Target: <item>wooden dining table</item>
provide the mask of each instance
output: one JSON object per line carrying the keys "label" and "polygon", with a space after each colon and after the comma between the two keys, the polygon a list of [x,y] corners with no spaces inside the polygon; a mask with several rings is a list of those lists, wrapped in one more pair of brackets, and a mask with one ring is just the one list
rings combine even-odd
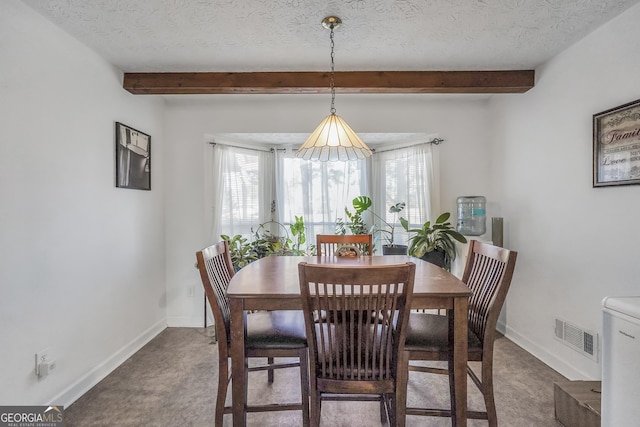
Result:
{"label": "wooden dining table", "polygon": [[468,300],[471,292],[465,284],[449,272],[420,259],[399,255],[384,255],[386,256],[338,257],[308,256],[269,256],[252,263],[242,269],[233,276],[227,291],[230,300],[231,322],[231,345],[233,426],[246,426],[247,375],[248,371],[244,352],[245,348],[244,339],[245,335],[244,312],[248,310],[300,310],[302,306],[299,284],[298,263],[342,265],[348,266],[395,265],[413,261],[416,265],[415,281],[411,308],[416,309],[448,309],[453,316],[453,344],[455,403],[454,426],[467,426],[467,344],[468,322],[467,318]]}

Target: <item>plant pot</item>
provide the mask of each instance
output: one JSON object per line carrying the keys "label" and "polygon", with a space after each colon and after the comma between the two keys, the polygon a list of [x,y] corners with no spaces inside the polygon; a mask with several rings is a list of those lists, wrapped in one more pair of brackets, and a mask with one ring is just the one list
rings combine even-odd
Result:
{"label": "plant pot", "polygon": [[408,246],[406,245],[399,245],[393,244],[395,245],[383,245],[382,247],[383,251],[383,255],[407,255]]}
{"label": "plant pot", "polygon": [[443,251],[431,251],[433,252],[428,252],[423,255],[421,259],[425,261],[429,262],[443,268],[445,267],[445,252]]}

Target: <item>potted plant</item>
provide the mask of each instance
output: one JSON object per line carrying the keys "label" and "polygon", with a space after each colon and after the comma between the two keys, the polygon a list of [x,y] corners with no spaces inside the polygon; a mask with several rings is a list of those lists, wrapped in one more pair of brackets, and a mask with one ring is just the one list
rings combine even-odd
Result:
{"label": "potted plant", "polygon": [[395,235],[395,224],[399,214],[406,206],[406,202],[399,202],[389,207],[388,212],[394,214],[394,219],[392,223],[389,223],[377,215],[372,210],[371,212],[381,220],[389,229],[381,229],[382,233],[388,233],[384,235],[387,242],[387,244],[382,245],[383,251],[383,255],[407,255],[408,246],[404,245],[396,244],[394,239]]}
{"label": "potted plant", "polygon": [[[338,218],[336,221],[336,227],[335,234],[343,235],[347,234],[347,228],[353,235],[362,234],[370,234],[373,227],[369,228],[362,217],[362,211],[356,209],[353,213],[345,206],[345,215],[348,221],[346,221],[342,218]],[[355,208],[357,197],[353,202]]]}
{"label": "potted plant", "polygon": [[456,257],[455,240],[461,243],[467,243],[466,238],[460,233],[455,230],[448,221],[450,213],[446,212],[437,217],[433,224],[429,221],[423,224],[422,228],[416,229],[409,229],[408,221],[404,218],[400,218],[400,222],[405,230],[410,233],[414,233],[409,240],[409,244],[408,255],[430,262],[450,271],[452,262]]}
{"label": "potted plant", "polygon": [[295,222],[290,224],[290,229],[291,233],[295,240],[293,241],[289,240],[291,246],[290,251],[292,255],[306,255],[306,252],[301,246],[306,243],[306,237],[304,221],[302,216],[295,216]]}
{"label": "potted plant", "polygon": [[[289,230],[281,223],[274,221],[268,221],[258,226],[257,231],[254,232],[252,227],[253,239],[251,240],[240,235],[229,236],[227,235],[221,235],[221,239],[229,241],[229,251],[234,269],[237,271],[254,261],[270,255],[304,255],[308,252],[302,247],[306,242],[306,237],[304,221],[302,216],[295,216],[295,223],[289,224]],[[269,229],[273,223],[284,230],[284,236],[279,236],[272,233]],[[288,236],[290,231],[295,240],[293,240]]]}
{"label": "potted plant", "polygon": [[228,241],[231,260],[235,271],[239,271],[239,270],[255,260],[259,259],[258,253],[256,253],[254,245],[241,235],[238,234],[233,236],[225,235],[221,235],[221,238]]}
{"label": "potted plant", "polygon": [[[384,227],[377,230],[383,235],[387,243],[382,246],[384,255],[398,254],[403,255],[407,253],[407,245],[400,245],[395,243],[395,224],[398,213],[402,211],[406,206],[406,202],[399,202],[390,206],[388,212],[394,214],[394,219],[393,223],[389,223],[383,218],[371,209],[372,201],[370,197],[366,196],[357,196],[352,202],[354,209],[354,214],[345,208],[345,212],[347,216],[353,223],[354,219],[358,220],[354,223],[358,224],[358,230],[367,228],[362,225],[362,213],[369,211],[373,216],[384,224]],[[338,222],[339,227],[342,223]],[[345,230],[343,225],[342,230]]]}

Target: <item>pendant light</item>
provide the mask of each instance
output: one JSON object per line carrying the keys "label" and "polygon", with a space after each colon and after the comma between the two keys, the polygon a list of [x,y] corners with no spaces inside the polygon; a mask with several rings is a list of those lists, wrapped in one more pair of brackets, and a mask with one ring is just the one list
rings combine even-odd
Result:
{"label": "pendant light", "polygon": [[322,26],[330,30],[331,60],[330,88],[331,92],[331,103],[330,114],[324,119],[296,152],[296,157],[302,158],[306,160],[333,161],[338,160],[342,161],[362,159],[371,156],[372,152],[369,148],[340,116],[335,114],[335,87],[334,54],[334,31],[342,22],[339,17],[330,16],[323,19]]}

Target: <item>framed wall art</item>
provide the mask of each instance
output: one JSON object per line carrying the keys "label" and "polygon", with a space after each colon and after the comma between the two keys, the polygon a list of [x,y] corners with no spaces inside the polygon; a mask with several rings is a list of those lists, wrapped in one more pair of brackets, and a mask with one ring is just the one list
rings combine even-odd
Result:
{"label": "framed wall art", "polygon": [[151,190],[151,136],[116,121],[115,136],[116,134],[116,187],[145,190]]}
{"label": "framed wall art", "polygon": [[627,104],[598,113],[593,115],[593,187],[640,184],[640,99]]}

